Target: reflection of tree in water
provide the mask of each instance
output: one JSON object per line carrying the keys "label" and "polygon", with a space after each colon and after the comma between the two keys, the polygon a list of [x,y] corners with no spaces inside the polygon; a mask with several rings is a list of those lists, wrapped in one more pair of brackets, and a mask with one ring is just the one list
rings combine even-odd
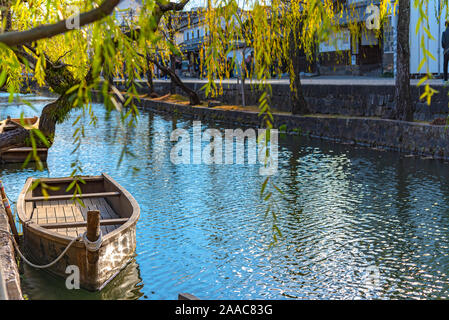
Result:
{"label": "reflection of tree in water", "polygon": [[[254,288],[256,297],[277,297],[283,296],[312,298],[363,297],[364,279],[372,274],[365,272],[372,265],[380,267],[380,289],[369,293],[369,297],[421,297],[428,292],[434,297],[446,297],[448,292],[447,258],[449,214],[449,172],[447,163],[404,157],[398,153],[382,152],[299,137],[280,139],[280,174],[275,180],[286,194],[286,201],[280,200],[281,211],[279,222],[284,236],[274,250],[267,248],[270,241],[269,224],[264,222],[265,203],[259,203],[261,177],[244,167],[229,166],[217,167],[174,166],[165,152],[173,146],[168,140],[161,146],[158,142],[161,134],[168,134],[175,128],[191,129],[191,119],[154,114],[145,111],[136,131],[136,135],[128,134],[137,158],[132,160],[143,168],[139,181],[135,184],[129,179],[130,191],[142,200],[142,219],[140,223],[142,235],[153,239],[150,245],[139,241],[141,271],[153,274],[155,265],[168,277],[148,278],[143,289],[140,279],[133,274],[118,277],[100,293],[67,291],[63,280],[26,267],[23,282],[24,293],[30,298],[135,299],[155,288],[158,296],[175,298],[183,283],[189,287],[199,282],[192,276],[173,286],[169,277],[177,277],[179,268],[192,275],[198,272],[213,280],[197,286],[204,291],[210,290],[230,298],[243,296],[228,294],[230,288],[249,294]],[[29,173],[19,167],[1,170],[5,186],[20,184]],[[144,255],[147,248],[159,247],[162,243],[170,248],[152,263],[147,263]],[[56,174],[62,169],[58,166],[66,152],[57,144],[53,148],[50,165]],[[270,293],[255,286],[259,281],[267,288],[280,288],[282,293]],[[107,146],[116,153],[122,146],[112,139]],[[253,271],[239,271],[243,278],[236,277],[233,269],[243,266]],[[63,138],[71,135],[70,128],[60,128],[59,135]],[[103,151],[106,160],[112,159],[106,148],[93,156],[101,158]],[[99,128],[104,131],[111,129],[101,116]],[[106,167],[113,173],[119,173],[114,164]],[[304,207],[304,213],[293,213]],[[13,188],[9,195],[15,199]],[[436,201],[440,205],[431,208]],[[129,157],[124,165],[131,163]]]}
{"label": "reflection of tree in water", "polygon": [[[400,264],[402,268],[399,269],[397,264],[389,266],[392,253],[395,255],[395,261],[409,261],[411,253],[413,255],[413,245],[406,241],[402,241],[395,236],[399,234],[406,238],[410,233],[413,226],[410,223],[410,215],[413,210],[411,202],[411,196],[409,188],[409,177],[410,171],[407,166],[409,163],[401,157],[395,161],[395,173],[392,193],[395,191],[393,204],[396,210],[391,212],[390,219],[397,219],[399,223],[395,223],[396,231],[394,235],[390,235],[382,242],[372,247],[378,252],[378,255],[372,255],[375,260],[372,263],[379,267],[382,280],[380,288],[384,294],[397,294],[399,289],[403,290],[407,290],[407,281],[402,281],[404,274],[404,265]],[[380,231],[384,229],[386,220],[382,219],[377,222],[375,227]],[[382,248],[376,247],[377,246],[382,246]]]}
{"label": "reflection of tree in water", "polygon": [[[298,187],[298,179],[302,179],[298,174],[298,160],[300,156],[300,152],[303,147],[298,143],[299,137],[294,136],[292,140],[297,143],[288,143],[288,149],[291,153],[288,160],[288,168],[289,176],[283,181],[288,188],[289,195],[292,195],[288,199],[290,203],[296,207],[298,205],[298,197],[300,194],[300,190]],[[282,135],[280,138],[282,139]]]}

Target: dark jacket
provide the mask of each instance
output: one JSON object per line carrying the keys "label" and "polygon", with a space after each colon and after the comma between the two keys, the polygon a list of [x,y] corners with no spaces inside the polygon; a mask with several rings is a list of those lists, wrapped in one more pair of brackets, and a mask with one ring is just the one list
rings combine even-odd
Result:
{"label": "dark jacket", "polygon": [[443,49],[448,49],[449,47],[449,28],[448,26],[444,32],[443,31],[442,38],[442,45]]}

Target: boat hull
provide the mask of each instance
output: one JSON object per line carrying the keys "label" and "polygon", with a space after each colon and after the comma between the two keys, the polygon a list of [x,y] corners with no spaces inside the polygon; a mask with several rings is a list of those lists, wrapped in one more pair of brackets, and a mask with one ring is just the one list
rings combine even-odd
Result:
{"label": "boat hull", "polygon": [[[86,249],[83,243],[78,241],[67,251],[63,258],[54,265],[46,270],[60,277],[67,278],[72,272],[66,272],[68,266],[75,266],[79,268],[80,283],[80,287],[89,291],[97,291],[103,289],[128,263],[135,256],[136,242],[136,223],[118,233],[106,243],[103,243],[98,253],[98,260],[94,266],[90,265],[87,261]],[[29,260],[34,263],[40,265],[48,264],[56,259],[64,250],[69,242],[55,237],[50,237],[46,234],[32,228],[23,226],[23,244],[26,249],[25,254]],[[94,274],[91,273],[94,268]]]}
{"label": "boat hull", "polygon": [[[33,129],[37,129],[39,126],[39,118],[36,116],[32,118],[11,118],[4,120],[0,120],[0,133],[3,133],[12,130],[16,129],[18,127],[24,128],[28,130]],[[6,151],[0,152],[0,162],[5,163],[22,163],[26,160],[29,155],[33,150],[33,147],[19,147],[17,148],[12,148]],[[37,154],[41,162],[45,162],[47,160],[48,148],[43,147],[41,148],[37,148]],[[31,162],[34,162],[36,158],[32,157],[28,160]]]}
{"label": "boat hull", "polygon": [[[37,265],[46,265],[56,260],[73,240],[76,239],[60,260],[46,270],[56,275],[66,278],[79,272],[79,283],[81,287],[90,291],[99,291],[122,270],[135,255],[136,243],[136,226],[140,213],[140,208],[131,194],[108,175],[103,173],[102,176],[83,176],[82,193],[76,196],[83,198],[84,204],[80,204],[72,199],[75,195],[66,193],[67,186],[72,182],[74,178],[41,178],[40,181],[59,189],[52,189],[47,197],[43,197],[38,188],[32,188],[34,178],[28,178],[17,202],[17,210],[19,219],[23,226],[23,243],[24,253],[31,262]],[[87,215],[96,213],[100,219],[97,226],[103,234],[98,251],[88,252],[82,239],[82,235],[89,229]],[[72,265],[72,269],[66,268]]]}
{"label": "boat hull", "polygon": [[[32,153],[32,148],[24,147],[22,148],[14,148],[0,153],[0,161],[4,163],[23,163],[26,159],[28,156],[31,151]],[[40,160],[40,161],[44,162],[47,161],[48,152],[48,148],[38,148],[37,150],[37,154]],[[30,162],[34,162],[35,161],[34,157],[30,158]]]}

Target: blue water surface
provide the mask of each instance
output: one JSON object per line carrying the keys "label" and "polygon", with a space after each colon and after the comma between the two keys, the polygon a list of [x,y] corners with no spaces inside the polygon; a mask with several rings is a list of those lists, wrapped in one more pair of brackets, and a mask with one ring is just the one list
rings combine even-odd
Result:
{"label": "blue water surface", "polygon": [[[93,109],[97,117],[96,125],[91,124],[87,114],[81,121],[85,127],[85,136],[78,152],[72,154],[75,128],[72,123],[83,111],[75,109],[66,122],[58,125],[54,144],[49,151],[46,171],[36,172],[33,166],[1,165],[0,173],[10,198],[16,200],[28,176],[57,177],[70,175],[72,162],[79,161],[85,175],[109,174],[133,194],[141,207],[141,216],[137,226],[137,250],[135,259],[100,293],[92,293],[82,290],[67,290],[63,279],[22,265],[22,285],[25,296],[31,299],[176,299],[179,292],[187,292],[204,299],[312,299],[429,298],[448,298],[449,278],[449,165],[445,162],[418,159],[395,153],[377,151],[294,136],[280,137],[279,173],[272,179],[284,193],[282,197],[278,194],[273,198],[278,209],[276,224],[283,234],[273,246],[273,216],[265,214],[269,202],[260,200],[260,190],[265,177],[259,175],[259,165],[240,165],[172,164],[169,155],[174,144],[168,138],[173,129],[184,128],[191,131],[193,121],[180,117],[173,117],[142,110],[136,129],[127,129],[120,125],[115,112],[107,113],[101,104],[94,104]],[[55,98],[41,96],[20,96],[33,104],[35,111],[19,100],[9,103],[7,94],[0,94],[0,118],[20,116],[21,112],[28,116],[38,115],[43,106]],[[233,129],[238,126],[203,122],[203,128]],[[130,153],[118,164],[125,145]]]}

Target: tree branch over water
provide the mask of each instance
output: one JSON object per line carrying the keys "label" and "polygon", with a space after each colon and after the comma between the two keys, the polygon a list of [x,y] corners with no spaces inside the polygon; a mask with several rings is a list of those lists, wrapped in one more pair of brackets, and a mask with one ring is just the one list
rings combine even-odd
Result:
{"label": "tree branch over water", "polygon": [[[0,34],[0,42],[11,47],[21,45],[42,39],[48,38],[65,33],[71,30],[67,25],[68,19],[66,19],[56,23],[43,25],[24,31],[11,31]],[[93,23],[104,18],[112,13],[115,7],[119,4],[120,0],[105,0],[99,7],[79,15],[79,27]]]}
{"label": "tree branch over water", "polygon": [[[77,94],[83,90],[87,90],[99,80],[100,70],[107,71],[111,64],[117,58],[107,50],[106,45],[99,47],[95,59],[91,58],[86,66],[87,72],[84,76],[77,75],[71,64],[63,63],[63,59],[74,52],[74,47],[69,47],[58,56],[53,57],[47,52],[39,50],[36,40],[47,39],[71,31],[68,18],[53,24],[45,24],[28,30],[18,31],[7,30],[7,32],[0,34],[0,43],[7,45],[14,54],[18,62],[24,66],[31,67],[36,75],[37,70],[41,70],[44,75],[42,79],[55,93],[59,94],[59,99],[45,106],[40,115],[39,130],[50,146],[53,140],[57,123],[63,122],[68,114],[72,109],[89,102],[79,100],[75,105],[73,97],[84,98],[84,96],[75,96],[70,89],[79,87]],[[178,11],[183,9],[190,0],[182,0],[178,3],[167,2],[156,0],[156,5],[147,18],[154,22],[150,30],[144,33],[139,29],[126,32],[120,32],[121,39],[113,39],[109,44],[112,51],[117,52],[126,48],[126,43],[122,41],[125,37],[137,42],[142,37],[149,38],[148,34],[157,32],[161,20],[165,13],[172,11]],[[121,0],[104,0],[101,5],[94,9],[79,15],[79,27],[94,23],[111,14]],[[19,127],[18,129],[0,133],[0,152],[15,147],[29,145],[30,131]]]}

